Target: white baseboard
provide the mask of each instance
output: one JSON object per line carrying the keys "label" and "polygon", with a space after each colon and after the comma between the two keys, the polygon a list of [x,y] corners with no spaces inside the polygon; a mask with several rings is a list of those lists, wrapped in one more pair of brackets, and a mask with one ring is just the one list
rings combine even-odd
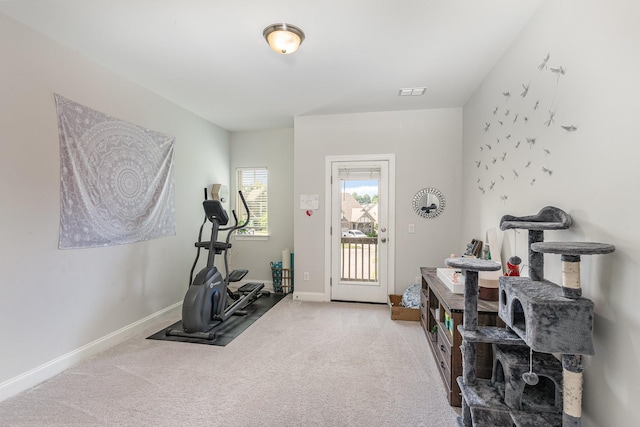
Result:
{"label": "white baseboard", "polygon": [[294,290],[293,295],[293,300],[303,301],[320,302],[326,302],[330,300],[324,293],[306,292],[298,292]]}
{"label": "white baseboard", "polygon": [[[322,302],[326,302],[331,300],[324,293],[304,292],[297,292],[294,290],[292,299],[296,300],[303,301]],[[265,287],[263,289],[266,291],[274,292],[273,282],[269,280],[260,280],[254,279],[244,280],[244,279],[229,285],[233,290],[237,290],[240,287],[247,283],[256,282],[260,283],[264,283]]]}
{"label": "white baseboard", "polygon": [[4,382],[0,384],[0,402],[31,388],[49,379],[67,369],[93,356],[98,353],[124,341],[132,336],[145,330],[150,322],[173,315],[174,310],[179,309],[182,305],[182,301],[179,302],[109,334],[61,356]]}

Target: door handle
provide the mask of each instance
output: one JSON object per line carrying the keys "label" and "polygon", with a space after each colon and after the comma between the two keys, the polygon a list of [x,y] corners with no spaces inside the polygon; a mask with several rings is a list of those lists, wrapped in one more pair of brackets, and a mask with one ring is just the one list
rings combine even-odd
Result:
{"label": "door handle", "polygon": [[386,228],[381,228],[380,232],[381,231],[382,232],[386,232],[387,231]]}
{"label": "door handle", "polygon": [[381,243],[385,243],[387,239],[383,237],[384,238],[379,239],[381,240]]}

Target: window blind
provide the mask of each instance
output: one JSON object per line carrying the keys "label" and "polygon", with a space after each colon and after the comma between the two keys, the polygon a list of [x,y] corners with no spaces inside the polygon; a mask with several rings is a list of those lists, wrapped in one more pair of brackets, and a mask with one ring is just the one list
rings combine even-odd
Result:
{"label": "window blind", "polygon": [[[267,168],[239,168],[237,171],[237,187],[243,194],[251,213],[249,222],[244,229],[238,230],[238,234],[251,235],[268,235],[268,173]],[[246,220],[247,214],[238,195],[236,211],[239,215],[240,224]]]}

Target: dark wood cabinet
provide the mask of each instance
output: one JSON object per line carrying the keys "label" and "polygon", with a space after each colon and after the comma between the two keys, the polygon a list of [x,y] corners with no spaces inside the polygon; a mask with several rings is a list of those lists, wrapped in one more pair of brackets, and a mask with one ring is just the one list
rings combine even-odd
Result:
{"label": "dark wood cabinet", "polygon": [[[450,291],[438,278],[436,268],[421,267],[422,281],[421,304],[421,323],[433,354],[440,371],[450,405],[455,406],[461,406],[460,390],[456,378],[462,375],[462,357],[460,349],[462,338],[457,327],[463,323],[464,303],[464,294],[456,294]],[[478,326],[504,326],[503,322],[497,316],[499,302],[478,300]],[[478,378],[491,378],[493,360],[493,356],[491,344],[478,344],[476,368]]]}

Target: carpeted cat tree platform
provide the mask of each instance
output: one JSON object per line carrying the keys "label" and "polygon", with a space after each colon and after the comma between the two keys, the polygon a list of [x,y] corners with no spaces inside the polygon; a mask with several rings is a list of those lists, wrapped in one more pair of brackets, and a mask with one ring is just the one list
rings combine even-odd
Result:
{"label": "carpeted cat tree platform", "polygon": [[[613,245],[598,243],[560,242],[544,242],[544,231],[567,229],[572,225],[570,216],[556,207],[545,207],[538,214],[524,217],[504,216],[500,223],[500,229],[527,229],[529,234],[529,277],[500,277],[499,282],[499,317],[506,323],[506,328],[477,327],[478,271],[496,271],[502,266],[494,261],[466,258],[448,258],[445,263],[450,267],[465,270],[465,308],[463,324],[458,327],[462,337],[463,375],[457,379],[462,393],[462,415],[457,421],[460,426],[515,426],[520,427],[557,426],[577,426],[581,425],[583,355],[594,355],[592,335],[594,312],[594,302],[582,297],[580,283],[580,256],[612,253],[615,249]],[[477,379],[475,371],[476,354],[475,347],[478,342],[493,344],[494,356],[492,380]],[[562,255],[563,284],[559,285],[544,279],[544,253]],[[553,354],[561,355],[560,361]]]}

